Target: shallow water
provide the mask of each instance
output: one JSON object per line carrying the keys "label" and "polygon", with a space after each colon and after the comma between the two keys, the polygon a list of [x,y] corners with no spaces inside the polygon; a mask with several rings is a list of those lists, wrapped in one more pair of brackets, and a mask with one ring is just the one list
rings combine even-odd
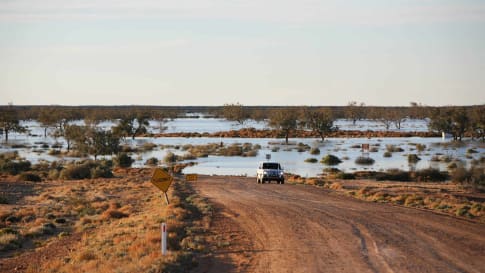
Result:
{"label": "shallow water", "polygon": [[[124,144],[132,146],[141,146],[145,143],[153,143],[160,145],[182,146],[186,144],[199,145],[223,142],[225,146],[234,143],[246,143],[259,144],[262,148],[256,157],[235,157],[211,156],[194,160],[199,164],[185,169],[184,173],[192,173],[226,175],[245,175],[254,176],[259,162],[266,160],[266,155],[271,154],[271,160],[279,161],[284,167],[287,172],[298,174],[302,176],[315,176],[321,173],[326,166],[320,163],[307,163],[303,160],[313,157],[319,160],[327,154],[333,154],[344,160],[340,165],[332,166],[348,172],[363,170],[384,170],[392,168],[407,170],[413,168],[420,169],[430,167],[446,169],[447,163],[437,163],[430,160],[433,155],[442,154],[468,162],[485,155],[485,148],[483,144],[478,142],[467,142],[462,147],[456,148],[440,145],[450,141],[438,138],[330,138],[322,142],[318,139],[290,139],[291,145],[284,145],[282,139],[255,138],[192,138],[174,137],[172,138],[140,138],[124,140]],[[29,127],[31,136],[24,134],[9,134],[9,143],[1,142],[0,147],[0,153],[11,151],[18,151],[21,156],[34,163],[44,160],[53,161],[61,159],[61,157],[48,155],[49,148],[42,148],[42,143],[46,143],[50,148],[54,143],[60,143],[66,150],[66,144],[64,138],[43,137],[43,130],[36,121],[22,122]],[[242,125],[221,119],[209,118],[185,118],[174,120],[164,124],[167,128],[166,132],[213,132],[250,127],[262,129],[267,127],[266,123],[251,121]],[[157,146],[154,150],[131,156],[136,159],[134,167],[142,167],[148,158],[155,157],[161,160],[169,151],[181,155],[186,152],[173,148],[161,149]],[[357,130],[382,130],[381,124],[371,121],[358,121],[355,126],[349,121],[338,121],[340,129]],[[355,164],[355,159],[363,154],[360,148],[352,148],[353,145],[369,144],[373,147],[377,148],[377,152],[371,152],[365,155],[373,158],[376,162],[370,166],[363,166]],[[427,131],[427,122],[420,121],[409,121],[403,124],[403,130],[414,131]],[[311,155],[309,151],[297,152],[297,143],[306,144],[313,148],[318,147],[321,151],[321,155]],[[393,153],[389,159],[382,156],[386,150],[386,145],[395,145],[403,148],[404,152]],[[417,164],[409,165],[406,156],[411,153],[417,154],[421,159]],[[421,152],[416,151],[413,142],[426,145],[425,151]],[[107,121],[99,124],[100,128],[109,129],[115,123]],[[150,126],[150,131],[157,132],[158,123],[151,121]],[[468,155],[466,150],[473,147],[478,153]],[[78,158],[62,157],[63,160],[78,160]],[[12,145],[24,145],[26,148],[13,148]],[[279,147],[279,152],[271,152],[275,146]],[[84,124],[81,120],[75,124]]]}

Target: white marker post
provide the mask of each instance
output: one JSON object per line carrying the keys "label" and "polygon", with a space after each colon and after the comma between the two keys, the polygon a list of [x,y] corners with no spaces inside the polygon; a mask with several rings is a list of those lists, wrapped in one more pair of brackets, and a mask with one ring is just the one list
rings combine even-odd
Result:
{"label": "white marker post", "polygon": [[166,255],[167,251],[167,230],[166,223],[162,223],[161,228],[161,249],[162,255]]}

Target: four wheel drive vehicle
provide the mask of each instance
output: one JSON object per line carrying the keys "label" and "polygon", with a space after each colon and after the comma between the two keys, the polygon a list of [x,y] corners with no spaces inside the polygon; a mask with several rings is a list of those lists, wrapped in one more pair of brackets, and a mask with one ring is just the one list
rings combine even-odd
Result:
{"label": "four wheel drive vehicle", "polygon": [[257,171],[257,183],[263,183],[272,181],[276,181],[281,184],[284,184],[284,172],[280,164],[276,162],[261,162]]}

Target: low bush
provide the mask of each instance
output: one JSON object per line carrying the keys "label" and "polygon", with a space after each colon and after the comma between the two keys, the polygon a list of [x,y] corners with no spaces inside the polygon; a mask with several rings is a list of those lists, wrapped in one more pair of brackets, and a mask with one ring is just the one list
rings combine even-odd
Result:
{"label": "low bush", "polygon": [[380,150],[376,147],[371,147],[369,151],[374,153],[379,151]]}
{"label": "low bush", "polygon": [[336,165],[342,162],[338,157],[330,154],[329,154],[322,158],[322,160],[320,162],[327,165]]}
{"label": "low bush", "polygon": [[1,234],[0,235],[0,251],[14,250],[19,248],[22,246],[22,242],[20,236],[16,233],[3,233]]}
{"label": "low bush", "polygon": [[52,149],[48,151],[48,155],[53,155],[51,156],[59,155],[61,154],[61,150],[53,149]]}
{"label": "low bush", "polygon": [[375,177],[376,180],[380,181],[384,180],[397,181],[410,181],[411,179],[410,173],[408,172],[397,169],[390,169],[386,171],[388,172],[382,173],[377,173]]}
{"label": "low bush", "polygon": [[416,171],[413,173],[414,179],[415,180],[419,182],[439,182],[446,181],[449,177],[449,176],[447,172],[442,172],[438,169],[432,168],[426,168],[428,169],[423,169]]}
{"label": "low bush", "polygon": [[470,169],[466,169],[466,168],[462,166],[457,168],[452,172],[452,173],[451,177],[452,181],[467,185],[476,186],[483,188],[485,187],[485,168],[476,166],[472,166]]}
{"label": "low bush", "polygon": [[5,196],[0,195],[0,204],[8,204],[9,202],[8,198]]}
{"label": "low bush", "polygon": [[23,172],[30,170],[31,166],[31,165],[30,161],[24,160],[20,160],[0,159],[0,171],[3,172],[7,173],[11,175],[16,175]]}
{"label": "low bush", "polygon": [[407,157],[409,163],[416,163],[422,159],[420,158],[415,154],[409,154]]}
{"label": "low bush", "polygon": [[122,168],[127,168],[131,167],[131,166],[134,161],[127,153],[123,152],[114,158],[115,165]]}
{"label": "low bush", "polygon": [[337,172],[336,178],[339,179],[350,180],[355,179],[355,174],[352,173],[340,172],[338,174]]}
{"label": "low bush", "polygon": [[166,163],[174,163],[178,161],[178,156],[175,154],[171,152],[168,152],[165,156],[163,160]]}
{"label": "low bush", "polygon": [[159,160],[155,157],[150,157],[152,158],[147,159],[145,163],[145,165],[155,166],[158,165]]}
{"label": "low bush", "polygon": [[308,163],[317,163],[318,161],[318,159],[314,158],[309,158],[305,159],[305,162]]}
{"label": "low bush", "polygon": [[329,168],[325,168],[324,167],[323,172],[332,173],[340,173],[341,171],[341,170],[337,168],[327,167]]}
{"label": "low bush", "polygon": [[145,143],[142,146],[142,150],[145,151],[152,151],[155,147],[156,149],[157,145],[153,143],[149,142]]}
{"label": "low bush", "polygon": [[356,164],[363,165],[370,165],[374,164],[375,160],[369,157],[359,156],[355,161]]}
{"label": "low bush", "polygon": [[426,145],[424,144],[416,144],[416,148],[418,152],[422,152],[426,149]]}
{"label": "low bush", "polygon": [[405,150],[400,147],[395,145],[388,144],[387,146],[386,144],[386,150],[391,153],[396,152],[402,152]]}
{"label": "low bush", "polygon": [[78,164],[73,164],[68,166],[60,172],[59,177],[61,179],[73,180],[78,179],[83,179],[90,178],[91,176],[91,170],[89,166],[84,164],[76,165]]}
{"label": "low bush", "polygon": [[315,155],[319,155],[321,151],[320,150],[319,148],[313,148],[310,150],[310,154]]}
{"label": "low bush", "polygon": [[21,173],[18,178],[19,178],[19,180],[23,181],[38,182],[42,181],[41,177],[37,174],[32,172],[23,172],[25,173]]}
{"label": "low bush", "polygon": [[390,158],[388,157],[392,157],[392,153],[388,151],[386,151],[385,153],[384,151],[383,157]]}
{"label": "low bush", "polygon": [[59,176],[60,179],[71,180],[85,179],[94,178],[109,178],[113,177],[111,170],[111,161],[98,161],[86,160],[88,161],[83,161],[67,165],[67,166],[60,171]]}

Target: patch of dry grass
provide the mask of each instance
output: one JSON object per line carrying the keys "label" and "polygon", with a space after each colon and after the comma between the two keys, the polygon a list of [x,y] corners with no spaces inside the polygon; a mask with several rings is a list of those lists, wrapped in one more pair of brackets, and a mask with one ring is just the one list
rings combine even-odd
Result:
{"label": "patch of dry grass", "polygon": [[[76,250],[61,258],[46,260],[44,263],[30,267],[27,272],[113,272],[114,267],[120,272],[161,272],[167,268],[172,272],[182,272],[193,264],[193,251],[200,251],[204,249],[203,232],[209,227],[211,207],[204,199],[194,196],[186,200],[187,195],[193,195],[187,187],[174,183],[169,191],[170,205],[166,205],[160,191],[149,182],[151,170],[129,170],[116,173],[117,178],[64,181],[60,180],[46,181],[36,186],[37,194],[21,198],[17,204],[0,205],[0,217],[16,219],[9,227],[15,226],[16,234],[2,235],[2,243],[0,251],[11,251],[4,247],[16,241],[25,241],[29,245],[49,247],[49,243],[76,234],[83,234],[81,242],[71,247]],[[169,229],[169,255],[162,257],[160,251],[160,222],[166,222]],[[28,248],[21,251],[30,251]]]}

